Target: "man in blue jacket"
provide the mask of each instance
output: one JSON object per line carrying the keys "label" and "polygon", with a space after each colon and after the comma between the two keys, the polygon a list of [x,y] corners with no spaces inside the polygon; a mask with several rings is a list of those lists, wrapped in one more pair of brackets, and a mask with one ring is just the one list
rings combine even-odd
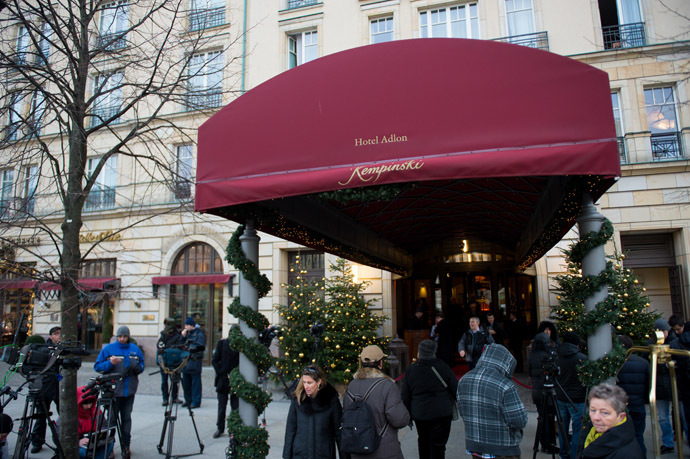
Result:
{"label": "man in blue jacket", "polygon": [[117,340],[105,346],[101,351],[94,366],[96,371],[106,374],[117,373],[123,375],[122,379],[117,380],[114,397],[114,416],[119,417],[121,432],[121,449],[123,459],[130,459],[131,428],[132,424],[131,417],[135,395],[138,384],[138,375],[144,371],[144,355],[138,346],[130,342],[130,332],[127,326],[121,326],[117,331]]}
{"label": "man in blue jacket", "polygon": [[192,318],[188,317],[185,322],[185,326],[181,333],[183,341],[193,355],[182,370],[182,380],[184,399],[183,407],[200,408],[202,392],[201,367],[202,360],[193,356],[200,351],[194,351],[200,348],[202,353],[206,343],[205,334]]}

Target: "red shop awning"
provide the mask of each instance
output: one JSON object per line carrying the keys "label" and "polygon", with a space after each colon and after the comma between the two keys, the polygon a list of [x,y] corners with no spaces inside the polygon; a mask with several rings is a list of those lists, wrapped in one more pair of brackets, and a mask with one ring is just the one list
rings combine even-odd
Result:
{"label": "red shop awning", "polygon": [[166,285],[197,284],[206,284],[225,283],[233,276],[229,274],[205,274],[203,275],[190,275],[168,276],[164,276],[152,277],[152,285]]}
{"label": "red shop awning", "polygon": [[32,289],[36,284],[36,280],[20,280],[15,279],[11,280],[0,280],[0,290],[9,289]]}
{"label": "red shop awning", "polygon": [[[79,288],[82,290],[117,290],[120,286],[120,279],[115,277],[108,277],[106,278],[84,278],[79,280]],[[61,285],[50,282],[39,283],[39,290],[61,290]]]}

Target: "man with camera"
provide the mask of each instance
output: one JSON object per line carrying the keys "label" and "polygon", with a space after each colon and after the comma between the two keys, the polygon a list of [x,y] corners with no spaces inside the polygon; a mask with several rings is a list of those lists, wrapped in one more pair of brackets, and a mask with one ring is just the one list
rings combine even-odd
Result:
{"label": "man with camera", "polygon": [[[31,442],[32,444],[31,453],[34,454],[40,451],[45,440],[47,422],[45,414],[43,411],[43,403],[45,403],[45,409],[50,410],[51,403],[54,403],[59,413],[59,392],[58,373],[46,372],[41,378],[41,389],[40,400],[37,401],[37,416],[31,436]],[[46,342],[46,346],[56,346],[61,340],[61,327],[55,326],[50,329],[48,338]]]}
{"label": "man with camera", "polygon": [[[563,343],[558,347],[556,363],[561,373],[557,376],[556,395],[558,407],[564,426],[565,432],[559,432],[560,458],[565,459],[575,459],[581,431],[587,390],[578,377],[577,368],[580,363],[588,359],[580,350],[580,338],[573,332],[566,332],[563,336]],[[572,438],[570,438],[570,452],[564,447],[565,441],[564,435],[568,435],[569,424],[572,420]]]}
{"label": "man with camera", "polygon": [[186,365],[182,370],[182,380],[184,399],[183,407],[197,408],[201,406],[202,384],[201,376],[203,352],[206,341],[205,335],[202,329],[197,325],[192,317],[188,317],[185,322],[185,326],[181,333],[185,346],[192,355]]}
{"label": "man with camera", "polygon": [[122,375],[122,379],[117,380],[114,397],[114,407],[115,417],[119,417],[121,432],[121,449],[123,459],[130,459],[131,428],[132,424],[131,417],[135,395],[138,385],[138,375],[144,371],[144,357],[142,352],[136,344],[130,343],[130,332],[128,326],[121,326],[117,331],[117,340],[105,346],[101,351],[94,366],[95,371],[107,374],[117,373]]}
{"label": "man with camera", "polygon": [[[177,329],[174,318],[166,318],[164,321],[165,328],[161,331],[157,346],[157,354],[160,356],[167,349],[180,344],[182,340],[182,336]],[[169,390],[173,390],[172,399],[174,402],[178,402],[178,386],[174,384],[171,389],[169,383],[170,377],[168,373],[164,372],[161,367],[160,376],[161,374],[161,388],[163,400],[162,402],[162,406],[166,406],[168,404]]]}

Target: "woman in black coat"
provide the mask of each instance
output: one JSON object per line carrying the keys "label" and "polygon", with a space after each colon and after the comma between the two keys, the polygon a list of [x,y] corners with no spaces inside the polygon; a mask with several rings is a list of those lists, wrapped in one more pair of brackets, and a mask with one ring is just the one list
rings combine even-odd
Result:
{"label": "woman in black coat", "polygon": [[443,459],[451,427],[453,405],[456,404],[457,378],[447,364],[435,357],[437,345],[433,340],[424,340],[418,346],[418,360],[407,369],[402,383],[401,396],[404,403],[416,425],[418,436],[419,459]]}
{"label": "woman in black coat", "polygon": [[305,368],[294,392],[294,396],[289,411],[286,428],[283,455],[283,459],[336,459],[336,447],[340,442],[340,429],[342,414],[342,410],[337,391],[328,382],[322,369],[318,366],[312,364]]}

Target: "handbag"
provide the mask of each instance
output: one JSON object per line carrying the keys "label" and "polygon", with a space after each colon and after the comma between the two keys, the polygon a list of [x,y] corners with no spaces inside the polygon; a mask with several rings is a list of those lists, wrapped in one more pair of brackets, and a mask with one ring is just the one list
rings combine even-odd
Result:
{"label": "handbag", "polygon": [[[455,421],[459,419],[459,413],[456,399],[449,394],[449,398],[451,399],[452,413],[452,420]],[[436,376],[442,384],[445,390],[449,386],[442,378],[438,372],[435,367],[431,366],[432,371],[434,372]]]}

